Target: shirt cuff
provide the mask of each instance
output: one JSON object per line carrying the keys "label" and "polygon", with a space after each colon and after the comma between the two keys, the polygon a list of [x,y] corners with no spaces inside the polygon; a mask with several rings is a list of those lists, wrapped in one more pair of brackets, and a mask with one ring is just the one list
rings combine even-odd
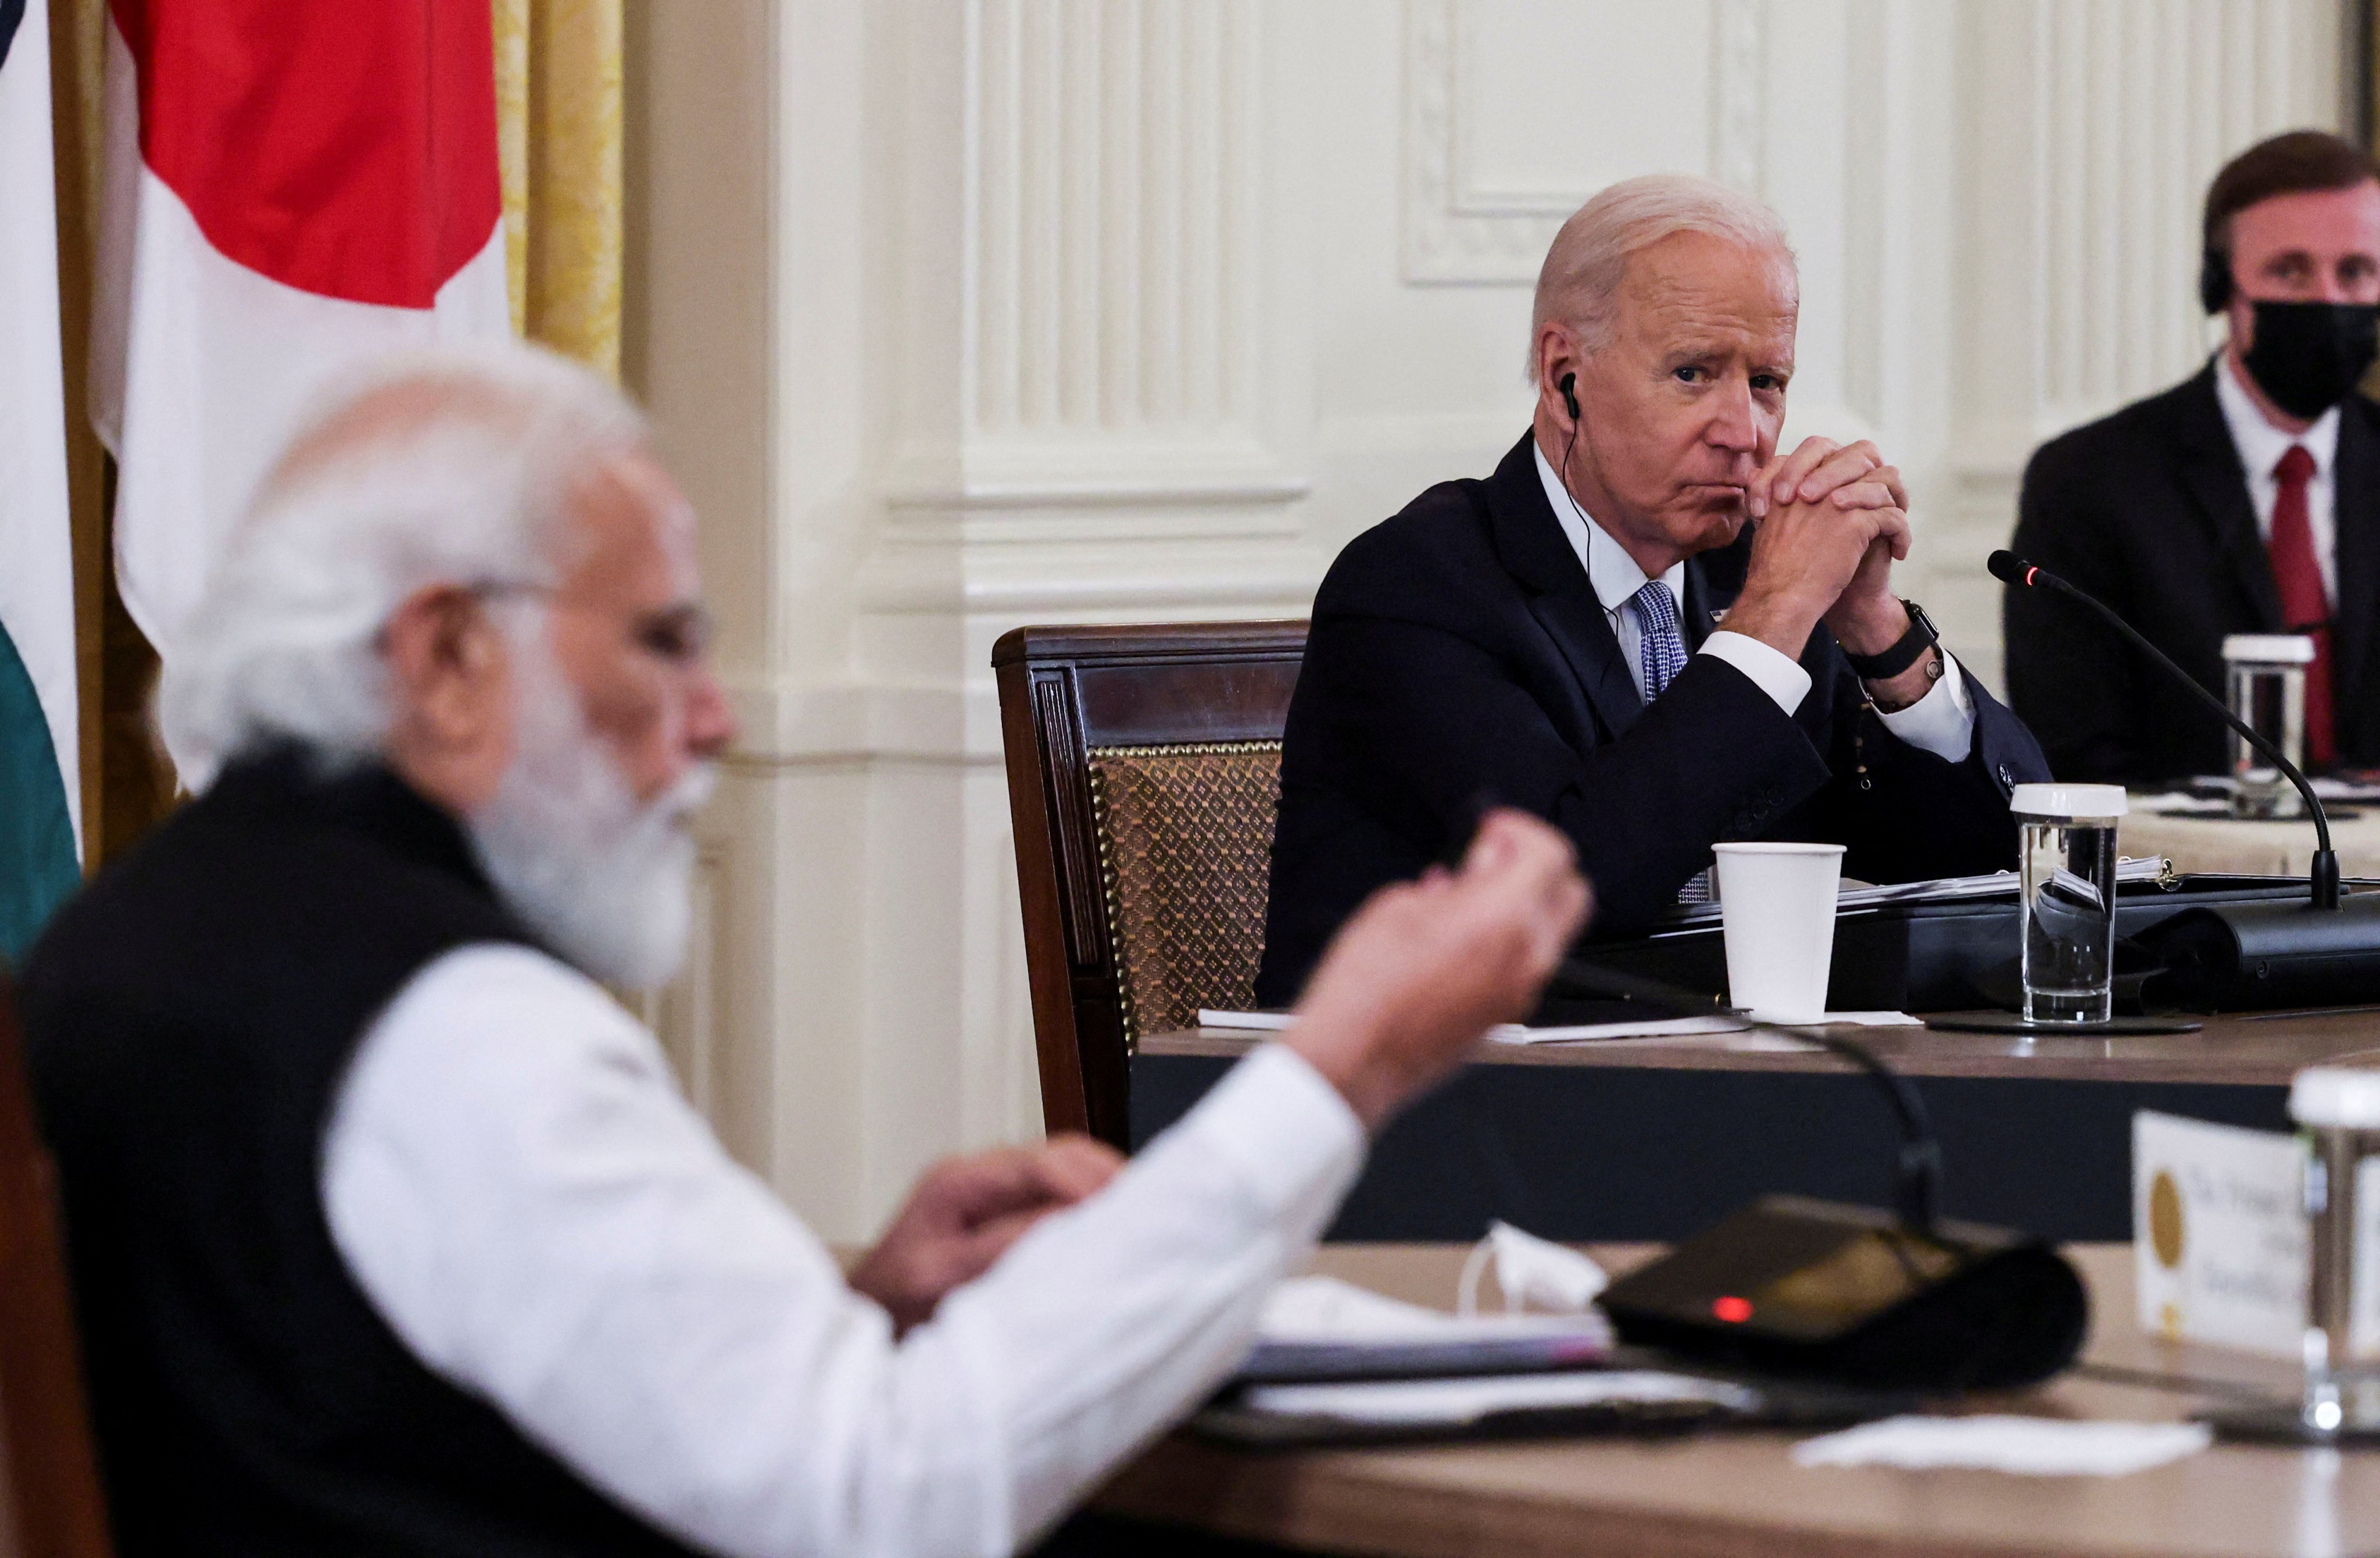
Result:
{"label": "shirt cuff", "polygon": [[1958,661],[1943,651],[1944,675],[1921,700],[1902,710],[1878,712],[1888,731],[1903,743],[1925,750],[1953,763],[1964,762],[1973,746],[1973,705]]}
{"label": "shirt cuff", "polygon": [[1182,1134],[1196,1138],[1202,1148],[1232,1165],[1235,1179],[1269,1215],[1278,1217],[1321,1199],[1331,1204],[1351,1187],[1362,1162],[1366,1139],[1363,1126],[1337,1089],[1295,1052],[1278,1042],[1265,1044],[1235,1066],[1183,1123]]}
{"label": "shirt cuff", "polygon": [[1746,635],[1719,630],[1710,634],[1697,652],[1722,659],[1747,676],[1790,717],[1812,688],[1811,676],[1795,660],[1762,641]]}

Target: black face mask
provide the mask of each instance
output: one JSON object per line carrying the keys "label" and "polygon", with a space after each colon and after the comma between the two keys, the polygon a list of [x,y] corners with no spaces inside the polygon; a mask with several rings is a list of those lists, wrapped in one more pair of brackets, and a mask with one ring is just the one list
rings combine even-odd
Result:
{"label": "black face mask", "polygon": [[2342,400],[2353,389],[2380,350],[2380,308],[2365,305],[2255,300],[2252,344],[2243,359],[2250,375],[2274,404],[2295,418],[2311,420]]}

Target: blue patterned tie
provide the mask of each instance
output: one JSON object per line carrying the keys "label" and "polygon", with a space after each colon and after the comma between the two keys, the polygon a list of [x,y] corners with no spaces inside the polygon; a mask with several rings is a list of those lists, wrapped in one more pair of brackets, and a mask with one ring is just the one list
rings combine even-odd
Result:
{"label": "blue patterned tie", "polygon": [[1649,580],[1628,602],[1640,628],[1640,658],[1642,690],[1646,704],[1655,700],[1684,667],[1687,660],[1674,599],[1667,586],[1658,580]]}
{"label": "blue patterned tie", "polygon": [[[1687,659],[1674,599],[1667,586],[1658,580],[1649,580],[1629,601],[1640,630],[1640,659],[1643,698],[1649,705],[1685,666]],[[1688,904],[1706,903],[1710,897],[1706,875],[1699,872],[1680,889],[1679,902]]]}

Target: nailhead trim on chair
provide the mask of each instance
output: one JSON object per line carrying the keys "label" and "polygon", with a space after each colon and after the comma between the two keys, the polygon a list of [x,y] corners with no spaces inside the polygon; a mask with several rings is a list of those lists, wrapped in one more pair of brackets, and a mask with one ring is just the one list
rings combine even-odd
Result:
{"label": "nailhead trim on chair", "polygon": [[[1117,994],[1128,1051],[1143,1032],[1191,1026],[1200,1006],[1235,1008],[1248,1004],[1263,940],[1273,820],[1278,804],[1280,741],[1094,748],[1087,755],[1102,901],[1114,957]],[[1148,810],[1169,804],[1212,826],[1188,831],[1187,844],[1173,833],[1142,827]],[[1269,757],[1266,765],[1176,761],[1242,759]]]}

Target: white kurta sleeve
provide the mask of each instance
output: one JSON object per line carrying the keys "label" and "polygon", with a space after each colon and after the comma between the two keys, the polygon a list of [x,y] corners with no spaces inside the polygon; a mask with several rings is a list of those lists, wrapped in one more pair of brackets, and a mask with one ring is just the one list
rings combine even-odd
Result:
{"label": "white kurta sleeve", "polygon": [[325,1141],[322,1192],[334,1238],[365,1295],[427,1368],[491,1403],[585,1479],[680,1538],[730,1555],[1000,1553],[1028,1541],[1110,1469],[1202,1396],[1245,1352],[1264,1292],[1317,1238],[1359,1167],[1364,1136],[1339,1095],[1299,1058],[1275,1045],[1250,1058],[1095,1199],[1047,1221],[897,1345],[882,1310],[847,1288],[830,1253],[763,1184],[733,1162],[677,1091],[653,1038],[589,980],[528,949],[476,946],[447,955],[412,980],[361,1041]]}

